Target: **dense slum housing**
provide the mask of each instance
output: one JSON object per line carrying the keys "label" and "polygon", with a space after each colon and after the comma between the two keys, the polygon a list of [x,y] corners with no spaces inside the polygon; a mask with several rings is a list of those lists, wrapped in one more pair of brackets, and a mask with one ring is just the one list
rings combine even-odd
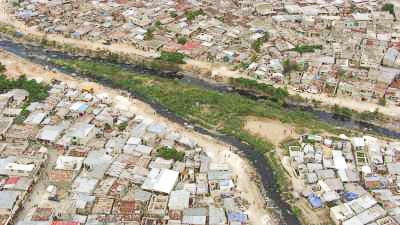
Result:
{"label": "dense slum housing", "polygon": [[[220,61],[231,65],[232,69],[239,70],[251,77],[273,83],[287,83],[300,92],[325,93],[332,96],[346,96],[365,101],[377,101],[382,98],[398,103],[400,99],[400,45],[400,28],[399,24],[400,4],[396,1],[332,1],[328,0],[314,1],[295,0],[291,1],[275,0],[267,1],[245,0],[223,1],[198,0],[186,1],[161,0],[153,1],[86,1],[80,0],[64,1],[58,0],[46,1],[21,0],[14,4],[14,14],[16,18],[45,32],[62,34],[66,37],[96,41],[101,41],[105,44],[116,42],[122,42],[146,51],[165,51],[180,52],[192,58],[204,61]],[[393,4],[393,12],[381,9],[385,2]],[[287,61],[298,66],[288,67]],[[222,74],[212,74],[218,76]]]}
{"label": "dense slum housing", "polygon": [[338,225],[395,224],[400,224],[400,216],[397,201],[399,194],[398,183],[400,171],[400,163],[396,156],[399,152],[400,142],[390,142],[370,136],[354,137],[348,137],[344,134],[337,137],[325,137],[311,134],[302,136],[297,143],[294,139],[286,146],[288,153],[288,169],[295,178],[302,181],[302,186],[295,189],[300,192],[297,196],[308,201],[309,210],[319,211],[323,210],[328,211],[333,222]]}
{"label": "dense slum housing", "polygon": [[[137,225],[164,224],[247,224],[247,217],[244,205],[239,192],[235,189],[236,178],[229,167],[222,162],[214,162],[195,141],[169,128],[165,125],[139,115],[126,106],[129,97],[118,96],[112,97],[104,93],[97,95],[86,89],[68,87],[65,83],[56,83],[51,86],[48,97],[45,101],[32,103],[25,107],[30,112],[24,120],[17,119],[24,106],[24,102],[29,94],[23,90],[13,90],[0,96],[5,103],[0,108],[1,137],[0,146],[0,224],[5,225],[11,224],[26,225],[33,224],[70,225],[127,224]],[[21,219],[16,219],[19,214]]]}

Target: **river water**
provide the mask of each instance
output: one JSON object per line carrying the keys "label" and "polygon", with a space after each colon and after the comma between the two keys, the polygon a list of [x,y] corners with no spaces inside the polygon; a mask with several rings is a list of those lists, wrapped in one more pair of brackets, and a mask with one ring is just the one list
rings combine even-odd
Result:
{"label": "river water", "polygon": [[[239,154],[245,156],[252,164],[258,173],[265,197],[272,209],[277,220],[279,220],[279,224],[296,225],[300,224],[299,220],[290,212],[290,207],[282,197],[277,188],[273,171],[268,164],[263,155],[256,151],[250,146],[233,137],[214,133],[200,127],[193,125],[195,131],[204,134],[209,135],[231,145],[235,146]],[[52,69],[56,69],[72,76],[78,76],[72,72],[59,67],[55,67],[49,63],[49,59],[72,58],[76,58],[79,56],[74,56],[69,54],[45,49],[43,47],[21,44],[4,38],[0,40],[0,49],[13,53],[18,56],[29,60],[34,63],[42,65]],[[320,111],[316,111],[309,107],[305,107],[301,109],[313,114],[322,120],[341,127],[360,129],[368,129],[386,136],[396,138],[400,138],[400,133],[392,130],[362,122],[349,120],[342,120],[337,118],[331,113]],[[183,82],[187,82],[198,86],[207,89],[224,92],[229,92],[233,89],[226,85],[222,85],[198,79],[192,76],[182,75],[178,75],[175,73],[158,71],[134,65],[120,64],[124,68],[131,70],[137,73],[155,75],[167,77],[179,77]],[[161,105],[137,93],[130,93],[137,98],[151,105],[157,112],[170,120],[183,125],[189,125],[190,122],[178,116],[174,113],[169,111]],[[297,106],[287,106],[287,110],[289,110]],[[101,82],[103,85],[110,86],[108,83]]]}

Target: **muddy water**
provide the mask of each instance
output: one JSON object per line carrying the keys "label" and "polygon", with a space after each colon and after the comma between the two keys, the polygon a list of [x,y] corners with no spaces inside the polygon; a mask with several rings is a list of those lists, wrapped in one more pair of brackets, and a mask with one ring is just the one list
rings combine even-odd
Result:
{"label": "muddy water", "polygon": [[[235,146],[239,154],[243,155],[250,161],[257,171],[262,185],[262,189],[265,195],[265,200],[268,201],[268,205],[272,207],[279,224],[296,225],[300,224],[297,218],[290,212],[290,207],[282,197],[276,185],[276,179],[273,171],[263,156],[263,155],[256,151],[250,146],[233,137],[215,133],[194,125],[194,130],[200,133],[212,136],[224,142]],[[26,45],[18,43],[5,39],[0,39],[0,49],[10,52],[36,63],[50,68],[59,70],[73,76],[80,76],[84,78],[86,76],[73,73],[73,71],[68,71],[60,67],[56,67],[49,63],[49,59],[70,59],[79,57],[81,56],[75,56],[65,53],[44,49],[43,47]],[[222,85],[198,79],[193,76],[162,71],[155,70],[135,65],[120,64],[120,66],[133,71],[139,74],[147,74],[179,79],[183,82],[191,83],[205,89],[223,92],[230,92],[234,89],[226,85]],[[314,109],[305,107],[301,109],[316,115],[319,119],[341,127],[372,130],[390,137],[400,138],[400,133],[384,128],[361,122],[337,118],[331,113],[313,110]],[[179,117],[174,113],[169,111],[161,105],[136,93],[130,93],[134,96],[152,106],[157,112],[170,120],[183,125],[188,125],[191,123],[183,118]],[[104,81],[97,81],[105,86],[112,86]],[[298,107],[296,106],[288,105],[287,111]]]}

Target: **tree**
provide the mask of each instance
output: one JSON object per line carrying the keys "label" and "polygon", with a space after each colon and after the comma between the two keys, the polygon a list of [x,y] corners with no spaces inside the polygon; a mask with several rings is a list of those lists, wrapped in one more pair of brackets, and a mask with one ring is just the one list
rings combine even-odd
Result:
{"label": "tree", "polygon": [[156,20],[154,25],[158,28],[162,25],[161,21],[160,20]]}
{"label": "tree", "polygon": [[320,50],[322,49],[322,45],[298,45],[293,49],[292,50],[297,52],[301,54],[306,53],[310,53],[315,52],[316,49],[320,49]]}
{"label": "tree", "polygon": [[163,51],[162,53],[161,51],[161,55],[158,59],[172,63],[177,64],[182,64],[186,63],[184,61],[185,55],[181,53],[175,52],[167,52]]}
{"label": "tree", "polygon": [[202,9],[198,9],[200,10],[188,11],[187,10],[184,14],[186,18],[189,22],[192,22],[196,17],[200,15],[204,15],[204,11],[203,13]]}
{"label": "tree", "polygon": [[387,3],[383,5],[382,9],[383,11],[387,11],[394,16],[395,16],[394,9],[394,5],[391,3]]}
{"label": "tree", "polygon": [[290,85],[291,81],[291,74],[294,70],[295,71],[297,72],[302,70],[301,66],[294,61],[287,59],[283,62],[284,75],[285,74],[288,78],[288,82]]}
{"label": "tree", "polygon": [[224,17],[222,16],[218,17],[216,17],[216,19],[223,23],[224,23]]}
{"label": "tree", "polygon": [[269,33],[267,32],[265,32],[263,36],[254,41],[251,46],[253,50],[257,51],[255,52],[260,52],[261,48],[262,45],[269,40],[270,36],[269,38]]}
{"label": "tree", "polygon": [[0,73],[4,73],[6,70],[5,64],[4,66],[1,62],[0,64]]}
{"label": "tree", "polygon": [[177,43],[183,45],[187,42],[187,38],[184,36],[179,36],[177,39]]}
{"label": "tree", "polygon": [[144,40],[151,40],[153,37],[154,28],[150,27],[151,28],[147,29],[146,33],[144,35]]}
{"label": "tree", "polygon": [[185,154],[184,152],[177,151],[177,150],[173,148],[163,147],[159,149],[158,148],[157,154],[158,156],[168,160],[171,159],[175,160],[176,161],[183,161]]}
{"label": "tree", "polygon": [[128,124],[128,122],[126,121],[123,122],[118,125],[118,127],[119,131],[123,131],[127,128]]}

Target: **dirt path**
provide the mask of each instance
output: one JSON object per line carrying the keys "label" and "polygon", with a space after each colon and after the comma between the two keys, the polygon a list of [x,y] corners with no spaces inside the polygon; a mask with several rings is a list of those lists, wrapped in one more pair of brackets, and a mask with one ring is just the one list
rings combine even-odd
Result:
{"label": "dirt path", "polygon": [[[131,108],[139,115],[167,124],[171,130],[175,130],[191,138],[204,147],[206,152],[210,155],[213,161],[218,162],[226,162],[232,169],[234,174],[238,175],[238,189],[245,200],[250,203],[249,209],[247,211],[251,224],[258,225],[273,225],[270,214],[264,207],[264,199],[257,185],[254,181],[254,170],[246,160],[235,154],[230,151],[231,146],[220,142],[208,136],[200,134],[189,129],[185,128],[178,124],[174,123],[159,115],[147,104],[136,99],[127,99],[123,102],[127,107]],[[49,82],[53,79],[68,81],[69,84],[78,86],[84,84],[81,79],[71,77],[65,74],[46,70],[41,66],[30,62],[24,59],[18,57],[10,53],[0,51],[0,62],[6,66],[7,70],[6,76],[16,77],[21,74],[26,74],[28,78],[35,78],[43,80],[43,82]],[[120,91],[102,86],[96,83],[92,83],[95,87],[95,92],[100,93],[104,92],[114,99],[118,96],[118,101],[121,102]],[[28,212],[23,215],[30,214]]]}
{"label": "dirt path", "polygon": [[[361,102],[351,98],[337,97],[333,98],[323,94],[316,95],[307,93],[298,93],[293,90],[289,89],[290,94],[298,94],[304,98],[313,99],[320,101],[324,104],[333,106],[335,104],[349,108],[360,112],[365,111],[373,111],[377,109],[383,114],[398,118],[400,117],[400,107],[394,106],[395,105],[380,106],[374,103]],[[105,49],[115,53],[130,54],[134,54],[147,57],[158,57],[159,53],[155,52],[145,51],[136,48],[131,45],[114,43],[110,45],[104,45],[99,42],[93,42],[85,40],[79,40],[70,38],[66,38],[61,35],[55,34],[47,34],[45,38],[60,43],[68,44],[72,46],[94,50],[99,49]],[[234,77],[236,78],[240,77],[249,78],[245,74],[235,71],[230,70],[226,65],[219,63],[213,63],[191,59],[187,59],[188,68],[196,67],[203,71],[209,71],[214,76],[218,76],[226,78]],[[40,37],[44,37],[44,34],[38,31],[33,27],[29,27],[20,21],[16,20],[13,16],[8,13],[9,6],[6,0],[0,0],[0,23],[7,24],[17,28],[20,31],[26,34],[33,35]]]}
{"label": "dirt path", "polygon": [[48,198],[49,195],[46,190],[50,183],[48,176],[49,173],[53,168],[58,157],[58,152],[54,149],[48,149],[48,160],[45,168],[42,172],[42,174],[38,182],[34,185],[31,193],[28,199],[24,204],[23,209],[19,211],[17,217],[16,221],[21,221],[30,220],[37,207],[44,208],[51,208],[55,209],[55,213],[60,212],[64,212],[73,213],[75,209],[73,209],[69,198],[63,198],[59,201],[49,201]]}
{"label": "dirt path", "polygon": [[250,132],[251,134],[256,135],[269,141],[273,144],[277,146],[285,139],[292,136],[296,136],[294,127],[276,120],[267,119],[263,118],[252,117],[248,117],[245,122],[244,129]]}

